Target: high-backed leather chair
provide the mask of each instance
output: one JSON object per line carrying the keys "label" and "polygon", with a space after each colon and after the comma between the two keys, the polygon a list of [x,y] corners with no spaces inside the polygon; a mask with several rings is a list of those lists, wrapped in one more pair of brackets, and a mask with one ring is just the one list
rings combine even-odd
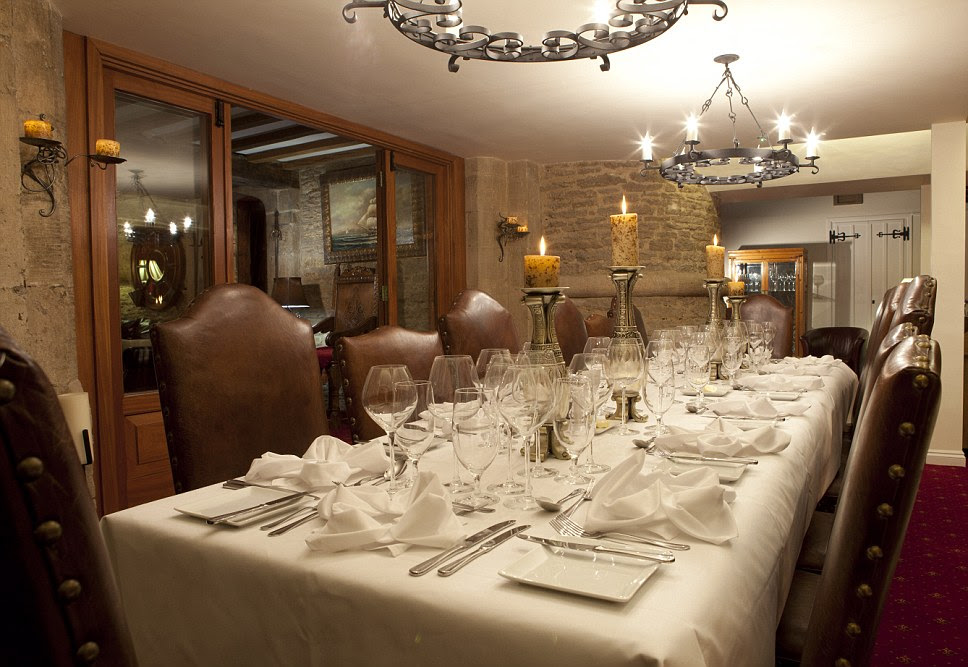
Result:
{"label": "high-backed leather chair", "polygon": [[830,355],[841,360],[857,374],[859,374],[861,358],[864,344],[868,338],[868,330],[857,327],[821,327],[807,331],[800,339],[800,352],[802,356],[812,355],[818,357]]}
{"label": "high-backed leather chair", "polygon": [[766,294],[754,294],[749,296],[741,306],[740,311],[741,319],[762,322],[771,322],[775,325],[776,333],[773,343],[773,358],[784,358],[793,354],[793,308],[784,305],[773,296]]}
{"label": "high-backed leather chair", "polygon": [[577,353],[582,353],[588,337],[584,318],[572,300],[565,297],[558,302],[555,308],[554,316],[556,337],[564,359],[564,363],[566,367],[570,364],[572,357]]}
{"label": "high-backed leather chair", "polygon": [[878,375],[867,412],[859,425],[855,443],[849,458],[843,494],[833,522],[828,551],[822,574],[796,572],[777,633],[776,646],[778,664],[829,665],[868,665],[879,622],[912,511],[938,410],[941,387],[941,353],[936,343],[923,335],[898,343]]}
{"label": "high-backed leather chair", "polygon": [[0,508],[0,567],[0,609],[4,620],[0,625],[0,660],[4,665],[65,667],[81,664],[121,666],[136,664],[134,652],[92,500],[58,398],[44,373],[0,326]]}
{"label": "high-backed leather chair", "polygon": [[196,299],[180,318],[153,326],[151,334],[163,416],[176,493],[218,482],[246,472],[252,460],[267,451],[301,455],[317,436],[328,432],[312,329],[309,323],[293,316],[258,288],[242,284],[219,284],[207,290]]}
{"label": "high-backed leather chair", "polygon": [[466,289],[457,295],[448,312],[438,319],[438,330],[445,354],[466,354],[476,361],[482,349],[491,348],[507,348],[513,354],[519,352],[521,347],[511,313],[502,305],[485,292],[474,289]]}
{"label": "high-backed leather chair", "polygon": [[859,375],[860,383],[864,382],[868,368],[883,339],[892,328],[891,324],[896,310],[906,288],[906,284],[902,283],[887,290],[878,305],[869,333],[868,342],[863,358]]}
{"label": "high-backed leather chair", "polygon": [[891,322],[892,328],[903,322],[910,322],[916,326],[921,334],[930,335],[933,328],[935,307],[937,295],[937,281],[929,275],[920,275],[908,282],[898,303]]}
{"label": "high-backed leather chair", "polygon": [[343,379],[343,387],[350,427],[355,441],[364,441],[383,435],[384,431],[366,414],[362,402],[362,391],[369,369],[374,365],[403,363],[407,365],[413,379],[428,379],[434,358],[444,353],[439,334],[435,332],[420,332],[397,326],[384,326],[362,335],[342,338],[337,342],[335,359]]}
{"label": "high-backed leather chair", "polygon": [[613,331],[613,326],[612,322],[605,314],[599,313],[593,313],[585,318],[586,333],[590,337],[612,337]]}

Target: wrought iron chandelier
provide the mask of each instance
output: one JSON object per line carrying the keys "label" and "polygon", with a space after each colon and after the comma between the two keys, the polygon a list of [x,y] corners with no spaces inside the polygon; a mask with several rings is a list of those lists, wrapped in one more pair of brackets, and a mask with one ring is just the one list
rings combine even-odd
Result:
{"label": "wrought iron chandelier", "polygon": [[690,5],[714,5],[723,11],[714,11],[713,18],[718,21],[726,16],[728,9],[723,0],[616,0],[607,23],[594,22],[582,25],[576,31],[554,30],[547,32],[539,45],[526,45],[523,36],[516,32],[491,32],[483,26],[463,24],[462,0],[354,0],[342,8],[343,17],[349,24],[357,21],[356,8],[382,8],[385,16],[399,32],[420,45],[450,54],[448,70],[456,73],[459,68],[458,60],[474,59],[507,62],[547,62],[601,58],[600,70],[608,71],[610,67],[609,55],[647,42],[665,33],[688,11]]}
{"label": "wrought iron chandelier", "polygon": [[[790,119],[782,115],[778,122],[777,145],[773,143],[760,124],[731,72],[729,65],[740,58],[734,54],[723,54],[713,60],[724,65],[725,71],[719,83],[703,105],[698,117],[690,117],[684,138],[673,156],[655,166],[652,154],[651,138],[646,136],[642,143],[643,176],[651,169],[657,169],[663,178],[677,183],[680,188],[687,184],[710,185],[730,185],[752,183],[759,187],[766,181],[782,178],[798,172],[801,167],[812,168],[814,174],[819,173],[818,137],[812,130],[806,139],[806,155],[802,161],[788,148],[791,142]],[[724,83],[729,109],[729,116],[733,133],[733,147],[698,151],[698,120],[711,106],[713,98]],[[742,148],[737,138],[736,115],[733,105],[733,90],[738,94],[742,106],[748,111],[758,129],[757,148]],[[731,165],[733,160],[745,167],[752,166],[752,170],[728,175],[702,174],[698,169]]]}

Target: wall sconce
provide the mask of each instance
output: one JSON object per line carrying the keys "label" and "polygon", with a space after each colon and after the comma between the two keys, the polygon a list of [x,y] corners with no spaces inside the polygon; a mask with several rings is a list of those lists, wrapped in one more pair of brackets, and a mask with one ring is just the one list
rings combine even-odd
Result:
{"label": "wall sconce", "polygon": [[[119,157],[120,143],[106,139],[97,140],[95,154],[73,156],[69,158],[61,142],[52,138],[52,127],[42,114],[36,119],[29,119],[24,122],[24,136],[20,137],[20,141],[37,149],[36,155],[21,166],[21,182],[24,190],[34,193],[46,193],[51,202],[48,209],[39,210],[41,217],[51,217],[56,205],[53,192],[55,175],[54,167],[62,162],[65,168],[70,162],[79,157],[88,158],[90,166],[96,166],[103,170],[110,164],[118,164],[127,161]],[[27,179],[35,183],[37,187],[32,186]]]}
{"label": "wall sconce", "polygon": [[500,220],[497,224],[499,231],[499,235],[497,239],[501,252],[498,262],[503,262],[505,251],[505,246],[508,241],[522,238],[529,233],[527,224],[519,225],[518,220],[516,216],[511,216],[505,217],[499,214]]}

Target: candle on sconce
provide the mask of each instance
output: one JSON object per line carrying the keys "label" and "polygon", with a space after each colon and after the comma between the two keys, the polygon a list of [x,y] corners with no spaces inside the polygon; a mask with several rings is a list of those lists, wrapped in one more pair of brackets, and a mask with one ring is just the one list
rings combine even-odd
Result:
{"label": "candle on sconce", "polygon": [[119,157],[120,153],[120,143],[116,141],[108,139],[97,139],[95,149],[96,155],[110,157]]}
{"label": "candle on sconce", "polygon": [[653,160],[653,147],[651,135],[646,134],[641,141],[641,149],[642,153],[641,160],[644,161],[649,162]]}
{"label": "candle on sconce", "polygon": [[781,114],[777,122],[778,143],[791,142],[791,118],[785,114]]}
{"label": "candle on sconce", "polygon": [[819,158],[819,153],[818,149],[819,143],[819,137],[812,128],[806,139],[806,156],[808,159],[812,158],[814,159]]}
{"label": "candle on sconce", "polygon": [[524,255],[525,287],[558,287],[560,275],[560,256],[545,255],[546,245],[543,235],[539,245],[540,255]]}
{"label": "candle on sconce", "polygon": [[23,125],[24,129],[24,136],[28,138],[47,139],[52,139],[52,128],[51,124],[42,118],[38,119],[31,119],[25,120]]}
{"label": "candle on sconce", "polygon": [[714,235],[713,244],[705,246],[707,279],[712,280],[722,280],[725,276],[724,264],[725,256],[725,247],[717,245],[718,236]]}
{"label": "candle on sconce", "polygon": [[517,225],[516,229],[517,233],[527,233],[529,230],[527,223],[523,224],[521,224]]}
{"label": "candle on sconce", "polygon": [[698,142],[698,118],[694,115],[690,115],[686,123],[686,142]]}
{"label": "candle on sconce", "polygon": [[611,231],[612,266],[639,266],[637,223],[637,213],[627,213],[627,202],[624,194],[621,206],[622,214],[610,215]]}
{"label": "candle on sconce", "polygon": [[727,296],[744,296],[746,291],[745,285],[745,281],[741,280],[741,276],[737,272],[733,279],[727,282]]}

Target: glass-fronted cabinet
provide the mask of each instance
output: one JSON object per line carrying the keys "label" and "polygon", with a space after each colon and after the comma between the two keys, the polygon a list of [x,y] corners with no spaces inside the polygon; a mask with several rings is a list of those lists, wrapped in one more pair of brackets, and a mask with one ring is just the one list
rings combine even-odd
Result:
{"label": "glass-fronted cabinet", "polygon": [[793,350],[796,351],[799,338],[805,331],[806,309],[804,294],[804,273],[805,253],[803,248],[761,248],[755,249],[729,251],[728,256],[728,275],[734,277],[745,276],[747,294],[763,293],[771,295],[782,303],[794,309],[793,334]]}

